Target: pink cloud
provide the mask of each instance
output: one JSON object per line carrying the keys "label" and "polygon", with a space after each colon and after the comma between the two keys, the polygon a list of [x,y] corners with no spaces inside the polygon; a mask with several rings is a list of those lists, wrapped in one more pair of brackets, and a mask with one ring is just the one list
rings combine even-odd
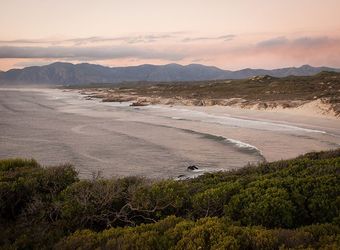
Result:
{"label": "pink cloud", "polygon": [[146,63],[153,64],[164,64],[174,62],[183,64],[198,63],[209,65],[214,65],[226,69],[239,69],[248,67],[257,68],[273,68],[291,66],[298,66],[304,64],[309,64],[317,66],[325,66],[340,67],[340,40],[338,36],[305,36],[297,37],[275,36],[265,39],[258,36],[252,38],[239,36],[230,36],[230,40],[226,41],[226,36],[197,36],[190,41],[182,42],[183,38],[176,35],[177,40],[173,40],[173,36],[170,38],[165,35],[158,38],[162,41],[138,44],[116,44],[113,46],[98,46],[94,45],[89,47],[83,46],[60,46],[56,47],[22,46],[4,46],[0,47],[0,69],[8,69],[14,67],[21,67],[31,65],[38,65],[54,61],[59,61],[82,62],[87,61],[93,63],[97,63],[109,66],[118,66],[137,65]]}

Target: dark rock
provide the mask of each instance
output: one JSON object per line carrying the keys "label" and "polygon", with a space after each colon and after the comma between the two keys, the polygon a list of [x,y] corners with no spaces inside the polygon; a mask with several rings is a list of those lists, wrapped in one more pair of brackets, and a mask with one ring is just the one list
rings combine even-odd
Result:
{"label": "dark rock", "polygon": [[199,168],[197,166],[193,165],[190,166],[186,169],[191,170],[196,170]]}
{"label": "dark rock", "polygon": [[129,105],[131,106],[147,106],[147,104],[138,102],[133,102],[133,103]]}

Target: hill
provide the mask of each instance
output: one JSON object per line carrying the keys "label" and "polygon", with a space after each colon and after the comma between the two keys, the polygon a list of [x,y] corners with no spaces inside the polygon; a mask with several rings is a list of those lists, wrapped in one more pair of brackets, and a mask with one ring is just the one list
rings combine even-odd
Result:
{"label": "hill", "polygon": [[5,249],[188,249],[340,249],[340,174],[340,149],[333,151],[310,153],[294,159],[249,166],[235,171],[206,174],[197,178],[179,181],[173,180],[152,181],[144,178],[133,177],[106,179],[79,180],[73,166],[64,166],[45,168],[33,160],[24,160],[16,159],[0,161],[0,248]]}
{"label": "hill", "polygon": [[340,71],[339,69],[328,68],[324,67],[314,67],[307,65],[297,68],[294,67],[270,70],[256,69],[245,69],[237,71],[233,71],[223,70],[216,67],[206,66],[198,64],[192,64],[184,66],[178,64],[156,65],[151,65],[147,64],[138,66],[122,67],[115,67],[111,68],[87,63],[75,64],[59,62],[44,66],[39,66],[27,67],[23,69],[13,69],[6,72],[0,72],[0,84],[12,85],[15,84],[35,84],[58,85],[71,85],[97,83],[114,83],[139,81],[158,82],[191,81],[216,80],[219,79],[240,79],[247,78],[259,75],[268,75],[276,77],[282,77],[292,75],[313,75],[322,71]]}
{"label": "hill", "polygon": [[107,102],[124,101],[131,101],[141,105],[158,104],[198,106],[210,106],[214,105],[229,106],[235,106],[245,108],[269,109],[274,108],[294,108],[306,105],[317,104],[323,113],[331,113],[336,116],[340,116],[340,73],[324,71],[312,76],[289,76],[280,78],[267,75],[252,77],[247,79],[237,80],[218,80],[202,81],[184,82],[169,83],[165,82],[159,83],[133,83],[117,85],[103,85],[98,88],[94,85],[86,86],[90,89],[86,89],[83,85],[82,93],[87,94],[91,97],[98,97]]}

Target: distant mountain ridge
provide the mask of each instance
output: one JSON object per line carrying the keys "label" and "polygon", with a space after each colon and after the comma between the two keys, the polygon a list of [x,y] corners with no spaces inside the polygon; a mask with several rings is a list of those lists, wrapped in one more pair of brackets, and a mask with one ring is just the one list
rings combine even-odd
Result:
{"label": "distant mountain ridge", "polygon": [[0,84],[37,84],[60,85],[71,85],[97,83],[115,83],[139,81],[160,82],[189,81],[214,80],[223,79],[240,79],[263,75],[268,75],[276,77],[283,77],[291,75],[300,76],[305,76],[314,75],[323,71],[331,71],[340,72],[340,69],[325,67],[313,67],[308,65],[304,65],[300,67],[290,67],[271,70],[257,69],[250,69],[250,68],[234,71],[220,69],[216,67],[197,64],[192,64],[184,66],[178,64],[156,65],[145,64],[139,66],[117,67],[107,67],[99,65],[85,63],[77,64],[57,62],[48,65],[27,67],[23,69],[13,69],[6,72],[0,72]]}

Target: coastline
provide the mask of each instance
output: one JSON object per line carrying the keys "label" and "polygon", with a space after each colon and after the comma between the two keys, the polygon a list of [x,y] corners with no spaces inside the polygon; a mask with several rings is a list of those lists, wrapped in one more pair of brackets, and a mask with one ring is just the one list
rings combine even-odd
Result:
{"label": "coastline", "polygon": [[[339,120],[334,118],[306,116],[302,115],[215,105],[211,106],[199,106],[155,104],[144,106],[130,106],[133,102],[102,102],[102,98],[95,98],[79,94],[82,90],[56,89],[33,89],[16,91],[13,89],[7,93],[0,92],[3,96],[0,107],[6,117],[2,137],[6,142],[0,150],[2,157],[33,157],[47,165],[61,164],[60,159],[78,166],[82,177],[90,178],[93,171],[101,171],[104,177],[116,176],[145,175],[154,178],[175,178],[180,175],[197,174],[186,170],[189,165],[196,165],[207,172],[236,169],[260,161],[274,161],[293,158],[304,153],[339,148],[340,142]],[[22,145],[19,150],[13,151],[13,147],[18,144]]]}
{"label": "coastline", "polygon": [[[133,90],[129,90],[132,94],[118,94],[111,90],[104,89],[100,90],[88,90],[82,89],[76,91],[84,96],[84,100],[100,100],[105,103],[127,103],[133,108],[144,110],[160,110],[157,112],[173,112],[173,121],[171,126],[175,126],[186,129],[193,129],[198,132],[211,134],[215,136],[220,136],[232,140],[236,140],[246,144],[251,145],[259,150],[266,160],[271,161],[294,158],[299,155],[312,151],[327,149],[334,149],[340,147],[340,133],[339,124],[340,120],[331,109],[329,105],[320,100],[316,100],[309,102],[304,101],[302,105],[294,107],[288,107],[284,108],[281,106],[262,108],[257,105],[241,105],[233,99],[233,103],[225,101],[223,105],[212,105],[207,102],[203,105],[196,105],[190,100],[185,100],[177,98],[172,99],[159,97],[144,97],[136,95]],[[215,119],[238,119],[240,123],[247,121],[255,123],[271,124],[283,127],[306,130],[310,131],[305,135],[282,135],[273,131],[259,131],[255,130],[250,127],[230,129],[226,129],[225,124],[217,124],[212,121],[215,125],[210,128],[197,122],[201,118],[194,118],[194,121],[187,125],[179,122],[186,119],[186,115],[191,112],[205,116],[205,123]],[[328,142],[322,146],[315,142],[313,137],[319,137]],[[273,138],[271,144],[261,142],[263,137]],[[183,116],[175,115],[179,112],[184,112]],[[131,103],[138,103],[138,105],[131,105]],[[309,133],[311,131],[316,131],[317,133]],[[281,151],[285,152],[284,157]],[[228,126],[233,124],[226,124]],[[316,136],[318,132],[320,135]]]}
{"label": "coastline", "polygon": [[241,98],[215,99],[203,99],[175,97],[171,98],[167,98],[160,96],[143,96],[139,95],[132,89],[127,89],[123,92],[111,89],[78,89],[77,91],[89,100],[94,99],[100,99],[104,102],[131,102],[133,106],[163,105],[172,106],[184,106],[188,108],[205,107],[224,107],[229,111],[233,109],[236,110],[249,110],[296,115],[296,116],[313,117],[340,120],[340,115],[335,112],[332,105],[327,98],[320,98],[312,100],[296,100],[292,101],[288,100],[272,101],[249,101]]}

